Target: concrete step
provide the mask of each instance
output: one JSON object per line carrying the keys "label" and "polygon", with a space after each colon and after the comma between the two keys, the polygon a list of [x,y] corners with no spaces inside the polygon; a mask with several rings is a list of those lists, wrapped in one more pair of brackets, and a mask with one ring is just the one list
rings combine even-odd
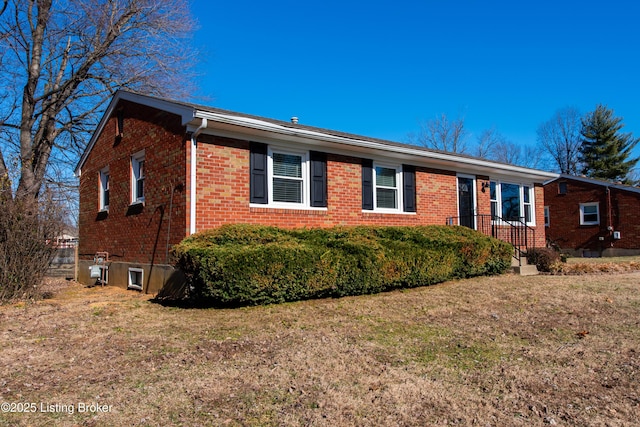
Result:
{"label": "concrete step", "polygon": [[536,266],[534,265],[529,265],[524,263],[520,266],[512,266],[513,272],[516,274],[523,276],[538,275],[539,273]]}
{"label": "concrete step", "polygon": [[528,263],[526,257],[523,256],[520,260],[520,263],[518,260],[515,256],[511,258],[511,265],[512,267],[516,267],[522,265],[528,265]]}

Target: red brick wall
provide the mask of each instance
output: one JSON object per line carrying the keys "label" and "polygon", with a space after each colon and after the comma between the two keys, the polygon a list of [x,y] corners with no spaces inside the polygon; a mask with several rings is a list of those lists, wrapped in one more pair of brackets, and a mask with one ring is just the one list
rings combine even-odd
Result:
{"label": "red brick wall", "polygon": [[[550,226],[547,230],[547,234],[550,239],[564,249],[585,249],[591,251],[603,251],[611,248],[624,249],[640,249],[640,223],[637,218],[640,207],[640,194],[613,188],[610,189],[610,197],[608,197],[605,186],[572,180],[565,180],[567,187],[567,194],[558,194],[558,180],[545,186],[545,204],[549,206],[550,218]],[[580,225],[580,203],[589,203],[594,202],[599,202],[600,225]],[[614,240],[611,232],[607,228],[610,224],[615,231],[620,231],[622,239]]]}
{"label": "red brick wall", "polygon": [[535,216],[536,223],[535,232],[535,247],[546,247],[546,231],[544,225],[544,213],[545,199],[544,188],[542,184],[535,184],[534,187]]}
{"label": "red brick wall", "polygon": [[[170,228],[169,244],[175,244],[186,236],[186,184],[185,179],[186,161],[184,129],[178,117],[134,104],[121,101],[124,117],[123,138],[116,138],[116,114],[110,118],[82,168],[80,180],[79,251],[81,259],[91,259],[96,251],[109,251],[112,261],[120,261],[161,264],[166,262],[167,234]],[[145,203],[141,210],[130,209],[130,156],[145,149]],[[109,166],[110,180],[110,201],[108,214],[99,214],[99,170]]]}
{"label": "red brick wall", "polygon": [[[167,242],[172,245],[183,239],[189,231],[190,143],[178,117],[149,108],[121,102],[125,118],[123,138],[119,140],[115,137],[116,117],[110,118],[83,167],[80,182],[80,255],[87,260],[97,251],[109,251],[114,261],[161,264],[166,262]],[[255,223],[288,227],[325,227],[337,225],[406,225],[445,224],[448,217],[457,216],[457,180],[455,172],[418,167],[416,171],[417,214],[386,214],[361,211],[361,159],[344,155],[329,154],[327,158],[328,208],[324,210],[277,209],[264,207],[251,207],[249,203],[249,141],[202,135],[197,146],[197,231],[232,223]],[[130,210],[130,155],[145,149],[145,205],[140,211]],[[110,167],[110,208],[107,216],[98,214],[99,171],[106,166]],[[479,214],[490,214],[489,190],[482,191],[482,184],[490,181],[488,176],[479,176],[475,182]],[[543,225],[543,190],[539,185],[535,190],[537,224]],[[545,244],[544,229],[540,226],[536,235],[538,247]],[[169,224],[171,232],[167,239]]]}
{"label": "red brick wall", "polygon": [[[197,166],[198,176],[197,231],[232,223],[255,223],[287,227],[327,227],[337,225],[419,225],[432,224],[445,225],[448,217],[457,217],[457,183],[456,172],[417,167],[416,172],[417,212],[413,214],[387,214],[362,211],[361,170],[361,158],[331,154],[327,156],[328,196],[328,208],[324,210],[279,209],[264,207],[249,207],[249,142],[219,137],[202,136],[198,144]],[[536,246],[545,246],[543,188],[539,184],[535,187],[536,217]],[[479,214],[490,215],[490,194],[488,186],[482,193],[482,182],[488,185],[489,176],[478,176],[476,180],[476,191]]]}
{"label": "red brick wall", "polygon": [[457,216],[456,173],[423,168],[416,169],[417,195],[417,214],[387,214],[363,212],[361,196],[361,158],[330,154],[327,159],[328,193],[328,209],[322,210],[278,209],[263,207],[249,207],[249,142],[206,136],[198,143],[197,183],[198,187],[197,226],[198,231],[230,223],[255,223],[287,227],[327,227],[337,225],[359,225],[363,224],[394,225],[445,224],[448,216]]}

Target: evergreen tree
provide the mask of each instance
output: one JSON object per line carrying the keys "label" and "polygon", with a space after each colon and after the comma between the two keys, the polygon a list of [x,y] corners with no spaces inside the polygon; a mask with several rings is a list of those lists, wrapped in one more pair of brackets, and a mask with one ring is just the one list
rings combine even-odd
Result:
{"label": "evergreen tree", "polygon": [[607,180],[629,182],[629,174],[640,158],[630,158],[632,149],[637,145],[640,139],[633,137],[631,133],[624,134],[619,132],[623,127],[622,118],[614,117],[613,111],[602,105],[598,105],[594,111],[587,114],[582,120],[582,144],[580,148],[580,160],[583,165],[582,173],[589,177]]}

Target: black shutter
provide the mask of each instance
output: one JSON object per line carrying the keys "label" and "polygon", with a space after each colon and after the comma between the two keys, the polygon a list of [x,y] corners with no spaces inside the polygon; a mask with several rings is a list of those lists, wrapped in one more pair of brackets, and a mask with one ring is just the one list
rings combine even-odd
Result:
{"label": "black shutter", "polygon": [[373,164],[372,160],[364,159],[362,161],[362,210],[373,210],[374,208],[373,198],[374,194],[373,185]]}
{"label": "black shutter", "polygon": [[310,182],[311,186],[310,192],[311,194],[311,198],[310,202],[312,207],[327,207],[327,167],[326,154],[312,151],[310,153],[311,180]]}
{"label": "black shutter", "polygon": [[416,212],[416,181],[415,166],[403,165],[403,207],[405,212]]}
{"label": "black shutter", "polygon": [[267,159],[267,145],[262,143],[250,142],[250,203],[268,204]]}

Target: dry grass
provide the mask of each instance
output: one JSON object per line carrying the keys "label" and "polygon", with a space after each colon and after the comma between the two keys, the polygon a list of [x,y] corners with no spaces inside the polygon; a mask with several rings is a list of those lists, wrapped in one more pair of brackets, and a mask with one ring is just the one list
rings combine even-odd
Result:
{"label": "dry grass", "polygon": [[[171,308],[152,303],[147,296],[114,288],[86,288],[72,283],[45,301],[0,306],[0,403],[35,402],[39,407],[37,413],[0,413],[0,426],[226,425],[231,426],[330,426],[433,425],[528,426],[532,425],[625,426],[635,425],[640,408],[639,376],[640,362],[640,272],[609,275],[519,277],[510,275],[452,282],[402,292],[229,310]],[[78,413],[79,401],[111,406],[108,413]],[[73,405],[76,412],[40,412],[40,405]]]}
{"label": "dry grass", "polygon": [[640,271],[640,256],[632,256],[630,257],[618,257],[596,258],[569,258],[566,263],[559,263],[555,266],[556,274],[570,274],[574,275],[591,274],[602,274]]}

